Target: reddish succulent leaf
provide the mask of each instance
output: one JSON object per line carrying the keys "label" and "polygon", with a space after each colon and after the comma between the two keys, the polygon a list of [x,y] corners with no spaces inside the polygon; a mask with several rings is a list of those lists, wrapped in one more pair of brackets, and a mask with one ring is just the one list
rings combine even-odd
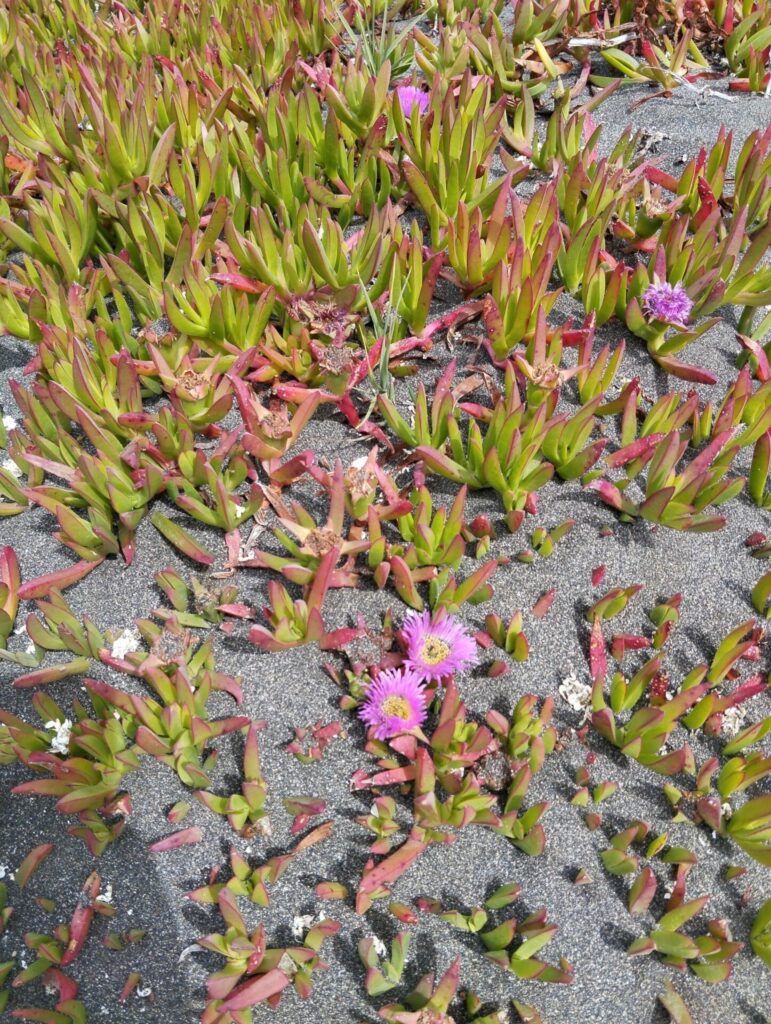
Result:
{"label": "reddish succulent leaf", "polygon": [[196,844],[203,840],[203,833],[200,827],[194,826],[171,834],[153,843],[148,846],[148,852],[159,853],[178,849],[184,846]]}
{"label": "reddish succulent leaf", "polygon": [[274,968],[265,974],[249,980],[236,988],[220,1007],[222,1013],[233,1012],[255,1006],[259,1003],[279,994],[291,984],[291,980],[280,968]]}
{"label": "reddish succulent leaf", "polygon": [[427,848],[429,844],[419,831],[413,831],[406,841],[395,851],[378,864],[366,871],[359,885],[357,897],[357,912],[362,914],[369,904],[368,896],[398,879]]}
{"label": "reddish succulent leaf", "polygon": [[657,885],[655,876],[650,867],[644,866],[636,878],[629,893],[628,904],[629,913],[640,914],[646,912],[654,897]]}
{"label": "reddish succulent leaf", "polygon": [[141,979],[141,975],[137,972],[130,972],[122,988],[118,998],[119,1003],[124,1004],[128,999],[131,994],[137,987]]}
{"label": "reddish succulent leaf", "polygon": [[589,647],[589,657],[590,673],[592,680],[600,679],[604,679],[607,674],[607,660],[605,644],[602,632],[601,620],[598,616],[593,621]]}
{"label": "reddish succulent leaf", "polygon": [[56,682],[66,678],[86,672],[90,667],[91,663],[88,658],[78,658],[66,663],[36,670],[17,677],[13,683],[14,688],[30,688]]}
{"label": "reddish succulent leaf", "polygon": [[20,600],[32,600],[47,597],[52,589],[63,590],[82,579],[105,560],[101,557],[94,561],[82,560],[67,568],[29,580],[21,585],[18,592]]}
{"label": "reddish succulent leaf", "polygon": [[550,589],[543,594],[535,603],[532,610],[536,618],[541,619],[548,613],[552,605],[556,595],[556,589]]}
{"label": "reddish succulent leaf", "polygon": [[346,898],[348,894],[348,888],[340,882],[326,881],[317,884],[314,891],[320,899],[329,900],[341,900]]}
{"label": "reddish succulent leaf", "polygon": [[54,849],[54,843],[47,843],[35,847],[24,859],[15,874],[15,880],[17,885],[23,889],[29,880],[42,863],[51,853]]}
{"label": "reddish succulent leaf", "polygon": [[92,872],[85,882],[69,926],[69,940],[60,962],[60,966],[65,966],[74,961],[79,954],[86,940],[92,922],[94,911],[93,903],[100,890],[101,882],[100,877],[97,872]]}

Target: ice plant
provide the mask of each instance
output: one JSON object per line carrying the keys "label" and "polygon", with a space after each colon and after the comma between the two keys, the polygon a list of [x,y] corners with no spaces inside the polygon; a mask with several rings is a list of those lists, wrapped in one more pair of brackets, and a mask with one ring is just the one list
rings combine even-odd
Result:
{"label": "ice plant", "polygon": [[674,285],[665,282],[650,284],[643,295],[643,310],[646,315],[654,319],[684,326],[688,322],[693,306],[693,302],[688,295],[683,285],[679,282]]}
{"label": "ice plant", "polygon": [[411,117],[413,109],[417,107],[420,117],[425,114],[429,105],[429,94],[415,86],[400,86],[395,89],[395,96],[398,100],[402,111],[407,120]]}
{"label": "ice plant", "polygon": [[475,642],[465,631],[460,622],[452,614],[433,618],[427,610],[420,613],[410,612],[405,619],[402,629],[407,648],[406,665],[425,680],[438,680],[459,671],[463,671],[477,664],[478,660]]}
{"label": "ice plant", "polygon": [[423,684],[418,673],[409,668],[391,669],[381,673],[368,687],[364,703],[359,711],[359,716],[370,728],[374,728],[375,739],[386,740],[400,733],[414,729],[422,725],[426,717],[426,697]]}

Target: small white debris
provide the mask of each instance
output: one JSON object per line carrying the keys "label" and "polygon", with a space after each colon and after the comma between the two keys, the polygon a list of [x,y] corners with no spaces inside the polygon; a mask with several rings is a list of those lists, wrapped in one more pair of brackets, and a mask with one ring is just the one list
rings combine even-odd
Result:
{"label": "small white debris", "polygon": [[375,951],[380,958],[387,958],[387,949],[383,941],[377,936],[373,936],[373,947]]}
{"label": "small white debris", "polygon": [[50,721],[45,724],[44,729],[53,731],[55,734],[51,741],[50,748],[50,752],[65,755],[69,754],[69,746],[73,724],[71,720],[67,718],[63,721]]}
{"label": "small white debris", "polygon": [[12,416],[8,415],[3,415],[2,419],[3,427],[8,431],[15,429],[18,425],[16,420]]}
{"label": "small white debris", "polygon": [[0,865],[0,880],[7,878],[12,881],[14,877],[14,873],[9,866],[5,865]]}
{"label": "small white debris", "polygon": [[113,900],[113,889],[111,883],[107,883],[103,891],[96,897],[96,901],[105,904],[112,904]]}
{"label": "small white debris", "polygon": [[729,802],[727,801],[721,804],[721,810],[723,818],[727,821],[732,816],[733,812],[732,808]]}
{"label": "small white debris", "polygon": [[120,659],[124,658],[127,654],[137,651],[140,645],[140,637],[137,629],[125,629],[113,643],[111,650],[112,657]]}
{"label": "small white debris", "polygon": [[298,915],[293,918],[291,929],[292,936],[295,941],[302,941],[306,933],[310,930],[314,923],[315,919],[314,915]]}
{"label": "small white debris", "polygon": [[191,955],[197,952],[205,952],[203,947],[196,943],[192,943],[182,950],[178,958],[178,963],[182,962]]}
{"label": "small white debris", "polygon": [[723,715],[722,732],[729,736],[734,736],[738,733],[747,714],[747,708],[740,705],[736,705],[726,709]]}
{"label": "small white debris", "polygon": [[148,998],[152,994],[152,990],[151,986],[145,986],[147,987],[137,988],[135,991],[136,996],[139,998]]}
{"label": "small white debris", "polygon": [[558,693],[574,711],[587,711],[591,702],[592,686],[579,680],[571,666],[570,673],[563,680],[558,689]]}
{"label": "small white debris", "polygon": [[289,977],[293,977],[297,972],[299,967],[288,953],[284,952],[276,966]]}

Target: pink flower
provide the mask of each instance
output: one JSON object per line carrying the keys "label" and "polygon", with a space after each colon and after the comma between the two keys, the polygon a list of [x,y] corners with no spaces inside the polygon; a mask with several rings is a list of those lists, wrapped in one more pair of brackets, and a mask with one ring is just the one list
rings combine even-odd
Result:
{"label": "pink flower", "polygon": [[383,670],[368,687],[363,705],[359,709],[358,715],[369,727],[374,728],[375,739],[385,740],[403,732],[419,727],[425,721],[427,699],[423,685],[418,675],[407,668]]}
{"label": "pink flower", "polygon": [[429,104],[429,95],[418,87],[412,86],[398,86],[395,91],[405,118],[409,119],[413,109],[416,105],[420,115],[425,114]]}
{"label": "pink flower", "polygon": [[681,283],[671,285],[667,282],[650,284],[643,295],[643,309],[646,315],[655,319],[681,325],[686,325],[694,304]]}
{"label": "pink flower", "polygon": [[426,680],[436,680],[477,664],[478,659],[475,641],[467,633],[454,616],[447,615],[432,622],[430,614],[425,610],[421,615],[414,611],[408,614],[402,627],[402,633],[407,645],[406,665]]}

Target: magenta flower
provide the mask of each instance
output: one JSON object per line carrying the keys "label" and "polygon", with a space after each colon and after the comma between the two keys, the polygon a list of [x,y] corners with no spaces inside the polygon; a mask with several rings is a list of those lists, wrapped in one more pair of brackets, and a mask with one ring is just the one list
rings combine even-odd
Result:
{"label": "magenta flower", "polygon": [[427,680],[437,680],[456,671],[461,671],[476,664],[478,659],[475,641],[467,633],[454,616],[447,615],[432,622],[430,614],[425,610],[421,615],[414,611],[408,614],[402,627],[402,633],[407,645],[406,665]]}
{"label": "magenta flower", "polygon": [[398,86],[395,91],[405,118],[409,119],[413,109],[417,106],[420,115],[425,114],[429,104],[429,95],[418,87],[412,86]]}
{"label": "magenta flower", "polygon": [[694,305],[681,282],[671,286],[668,282],[650,284],[642,296],[643,302],[643,309],[646,315],[655,319],[681,325],[686,325]]}
{"label": "magenta flower", "polygon": [[407,668],[384,670],[369,684],[363,705],[359,709],[358,715],[369,727],[374,728],[375,739],[385,740],[403,732],[419,727],[425,721],[427,698],[419,675]]}

